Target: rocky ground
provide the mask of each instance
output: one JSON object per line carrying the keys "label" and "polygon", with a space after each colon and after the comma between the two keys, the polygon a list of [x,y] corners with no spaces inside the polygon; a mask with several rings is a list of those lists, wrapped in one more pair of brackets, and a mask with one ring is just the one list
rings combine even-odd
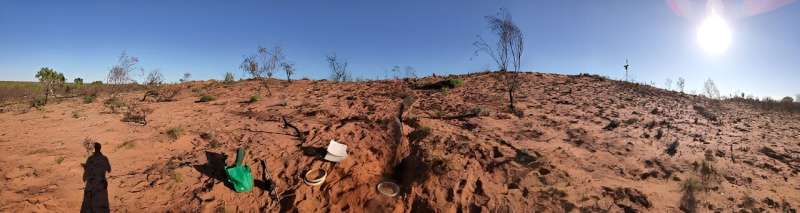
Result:
{"label": "rocky ground", "polygon": [[[110,166],[106,183],[109,209],[115,212],[215,212],[219,211],[342,212],[620,212],[738,211],[795,212],[800,204],[800,115],[759,110],[738,102],[720,101],[587,75],[575,76],[534,73],[525,73],[515,97],[517,113],[508,111],[508,96],[497,72],[450,77],[463,80],[463,85],[454,88],[424,87],[445,78],[428,77],[417,81],[382,81],[343,83],[303,80],[270,82],[271,96],[258,81],[241,81],[229,85],[211,81],[187,83],[169,86],[178,91],[173,101],[142,100],[144,91],[121,94],[120,108],[113,110],[104,103],[110,96],[102,95],[92,103],[73,97],[39,109],[5,106],[0,114],[0,208],[1,212],[76,212],[86,203],[94,204],[85,191],[99,189],[84,178],[95,170],[91,143],[100,143]],[[246,147],[246,164],[252,168],[257,187],[250,193],[236,193],[224,184],[223,166],[232,164],[236,147]],[[331,138],[348,145],[349,157],[336,165],[322,160],[319,154]],[[320,168],[329,172],[322,186],[306,186],[301,177],[306,170]],[[391,198],[375,191],[380,181],[395,181],[402,187],[400,195]],[[197,102],[203,94],[216,98],[207,102]],[[253,103],[247,100],[260,91],[261,99]],[[127,113],[146,115],[146,122]]]}

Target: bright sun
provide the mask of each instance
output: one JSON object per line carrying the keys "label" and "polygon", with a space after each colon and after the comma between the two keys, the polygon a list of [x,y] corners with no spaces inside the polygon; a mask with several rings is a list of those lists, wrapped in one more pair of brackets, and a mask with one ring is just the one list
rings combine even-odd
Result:
{"label": "bright sun", "polygon": [[711,54],[719,54],[725,52],[728,48],[731,42],[731,31],[724,19],[712,10],[710,14],[703,20],[698,29],[697,34],[697,41],[702,49]]}

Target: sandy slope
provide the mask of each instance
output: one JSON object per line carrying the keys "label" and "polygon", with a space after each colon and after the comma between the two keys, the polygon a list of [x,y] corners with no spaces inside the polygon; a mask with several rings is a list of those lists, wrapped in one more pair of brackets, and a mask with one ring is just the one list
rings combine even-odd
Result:
{"label": "sandy slope", "polygon": [[[698,211],[766,210],[771,212],[794,211],[800,204],[800,116],[759,111],[737,103],[717,103],[701,98],[589,76],[568,76],[552,74],[526,74],[518,98],[521,117],[507,112],[506,99],[496,73],[464,76],[465,86],[447,90],[410,89],[407,84],[387,81],[338,84],[324,81],[273,82],[272,94],[255,103],[242,103],[259,88],[256,80],[227,85],[211,82],[186,83],[176,102],[141,102],[154,110],[144,126],[122,121],[122,114],[112,114],[102,103],[106,96],[89,105],[75,99],[29,111],[9,110],[0,115],[0,212],[73,212],[81,209],[85,189],[83,165],[91,154],[84,144],[87,139],[103,145],[102,152],[110,162],[107,191],[110,208],[114,212],[217,211],[382,212],[462,212],[479,210],[493,212],[597,212],[612,211],[678,212],[687,195],[680,187],[689,179],[699,180],[700,189],[693,193]],[[249,193],[235,193],[220,181],[224,176],[218,168],[232,162],[235,147],[247,147],[247,163],[252,168],[259,186]],[[395,119],[404,96],[414,97],[410,110],[404,113],[403,136],[423,126],[431,128],[431,134],[420,141],[397,140]],[[326,163],[313,154],[332,138],[349,145],[350,156],[339,164]],[[304,186],[299,175],[311,168],[326,168],[330,173],[323,186]],[[374,188],[382,180],[394,180],[402,184],[405,193],[395,198],[379,195]],[[272,196],[260,183],[263,171],[258,161],[264,159],[276,187]],[[308,134],[305,140],[298,139],[291,128],[284,128],[282,117]],[[174,141],[165,133],[172,127],[181,127],[185,133]],[[204,91],[219,99],[206,103],[194,103]],[[142,92],[123,95],[128,102],[139,102]],[[678,141],[675,155],[667,154],[668,145]],[[455,117],[479,109],[478,116]],[[704,162],[712,168],[701,172]],[[424,83],[438,80],[426,77]]]}

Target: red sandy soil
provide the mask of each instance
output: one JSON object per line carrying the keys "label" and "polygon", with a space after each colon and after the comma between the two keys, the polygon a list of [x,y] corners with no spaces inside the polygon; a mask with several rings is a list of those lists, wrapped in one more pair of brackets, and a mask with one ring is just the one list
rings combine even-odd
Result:
{"label": "red sandy soil", "polygon": [[[84,197],[86,190],[103,190],[82,177],[105,173],[95,162],[86,162],[92,154],[90,142],[99,142],[111,168],[107,176],[108,205],[112,212],[258,212],[607,212],[680,212],[693,204],[698,212],[766,211],[771,212],[795,212],[800,204],[800,115],[762,111],[737,102],[719,101],[591,76],[572,76],[532,73],[523,74],[516,104],[521,113],[509,113],[507,95],[496,73],[458,76],[465,84],[453,89],[415,90],[411,82],[389,81],[338,83],[327,81],[271,81],[272,95],[261,89],[262,99],[254,103],[244,103],[261,88],[259,81],[242,81],[229,85],[211,81],[183,83],[175,102],[140,101],[144,92],[122,93],[123,100],[152,109],[146,125],[123,121],[124,113],[113,113],[102,103],[110,96],[102,95],[93,103],[86,104],[78,97],[36,109],[4,108],[0,117],[0,212],[77,212],[84,202],[98,204]],[[257,185],[252,192],[236,193],[224,184],[221,166],[232,164],[237,146],[247,147],[246,164],[252,168]],[[333,139],[348,145],[350,156],[339,164],[328,163],[313,154]],[[305,186],[301,177],[306,170],[322,167],[330,173],[322,186]],[[375,186],[386,179],[398,182],[403,190],[397,197],[379,195]],[[275,186],[273,193],[265,191],[259,159],[265,161]],[[410,104],[403,116],[402,135],[398,135],[396,118],[404,98]],[[411,141],[407,135],[423,127],[430,127],[430,136]],[[283,117],[308,135],[304,140],[284,124]],[[218,99],[197,104],[200,94],[211,94]],[[175,140],[167,132],[177,126],[185,131]],[[672,156],[666,152],[673,141],[679,143]],[[421,78],[418,85],[443,78]]]}

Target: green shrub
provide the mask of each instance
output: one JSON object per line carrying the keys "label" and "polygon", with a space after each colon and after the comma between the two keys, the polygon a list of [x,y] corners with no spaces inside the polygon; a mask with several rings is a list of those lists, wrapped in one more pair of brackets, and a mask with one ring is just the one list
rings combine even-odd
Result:
{"label": "green shrub", "polygon": [[36,96],[31,102],[31,107],[34,107],[39,108],[45,105],[47,101],[47,98],[44,96]]}
{"label": "green shrub", "polygon": [[95,100],[97,96],[93,94],[92,95],[88,95],[84,96],[83,101],[88,104],[89,103],[93,103]]}
{"label": "green shrub", "polygon": [[419,120],[417,117],[411,116],[403,120],[403,124],[404,123],[412,127],[413,128],[418,128],[420,127]]}
{"label": "green shrub", "polygon": [[65,81],[65,78],[63,74],[58,72],[51,68],[43,67],[37,72],[35,76],[39,79],[40,84],[41,84],[44,91],[44,96],[50,96],[55,95],[56,90],[64,85]]}
{"label": "green shrub", "polygon": [[423,89],[442,90],[455,88],[460,86],[463,85],[463,80],[457,79],[446,79],[448,80],[443,80],[425,85],[421,86],[422,90]]}
{"label": "green shrub", "polygon": [[95,81],[90,84],[90,85],[95,86],[103,85],[102,81]]}
{"label": "green shrub", "polygon": [[196,102],[207,102],[216,100],[217,99],[213,96],[209,95],[204,95],[202,96],[201,96],[199,100]]}
{"label": "green shrub", "polygon": [[427,127],[421,127],[416,129],[407,135],[410,142],[420,141],[421,140],[427,137],[431,132],[431,128]]}
{"label": "green shrub", "polygon": [[260,100],[260,96],[256,95],[252,95],[252,97],[251,95],[248,101],[248,103],[254,103]]}
{"label": "green shrub", "polygon": [[449,80],[445,80],[445,85],[451,88],[455,88],[460,86],[463,85],[463,80],[457,79],[447,79]]}
{"label": "green shrub", "polygon": [[184,130],[180,127],[175,127],[168,129],[166,132],[167,134],[171,139],[176,140],[182,136],[184,132]]}

